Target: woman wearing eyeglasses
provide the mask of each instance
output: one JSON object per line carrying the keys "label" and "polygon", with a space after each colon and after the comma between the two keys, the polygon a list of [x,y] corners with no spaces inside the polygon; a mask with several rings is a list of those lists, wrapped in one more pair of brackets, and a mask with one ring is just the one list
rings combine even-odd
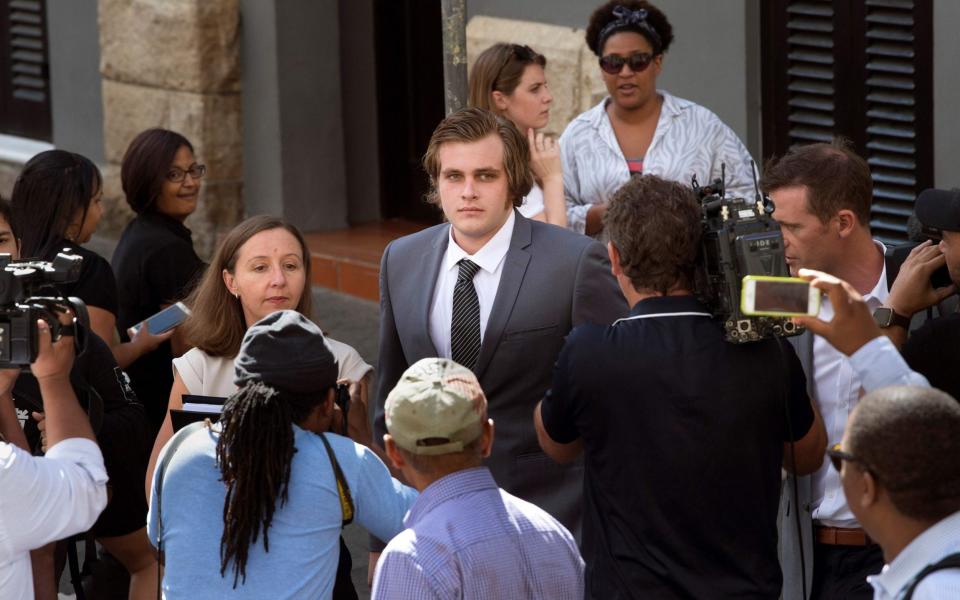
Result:
{"label": "woman wearing eyeglasses", "polygon": [[645,0],[613,0],[596,9],[591,17],[586,34],[587,45],[596,55],[609,96],[593,108],[581,114],[569,124],[560,139],[564,186],[569,228],[590,235],[600,235],[608,198],[634,174],[652,174],[689,185],[694,174],[702,186],[721,176],[721,165],[725,164],[727,195],[754,194],[750,154],[734,132],[708,109],[657,89],[657,79],[663,67],[664,54],[673,40],[672,28],[664,13]]}
{"label": "woman wearing eyeglasses", "polygon": [[528,46],[499,43],[488,48],[477,57],[469,78],[469,105],[490,110],[510,120],[529,140],[531,158],[530,165],[535,177],[534,185],[518,210],[526,217],[565,227],[567,222],[559,148],[553,137],[536,132],[548,124],[553,97],[549,91],[544,71],[547,60]]}
{"label": "woman wearing eyeglasses", "polygon": [[[132,141],[125,154],[121,169],[122,185],[128,204],[137,214],[124,231],[112,258],[119,296],[117,326],[122,340],[128,340],[127,328],[139,323],[186,296],[192,283],[205,266],[194,250],[190,231],[183,222],[197,207],[205,166],[197,163],[191,143],[180,134],[162,129],[150,129],[141,133]],[[127,372],[137,395],[145,407],[153,436],[158,431],[164,417],[168,393],[173,383],[171,360],[188,349],[174,329],[171,338],[150,351],[139,355],[127,365]]]}

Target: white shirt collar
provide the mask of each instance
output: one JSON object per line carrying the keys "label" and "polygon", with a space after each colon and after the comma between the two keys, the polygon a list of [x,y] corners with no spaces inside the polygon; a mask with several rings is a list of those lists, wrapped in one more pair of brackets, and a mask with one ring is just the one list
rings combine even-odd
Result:
{"label": "white shirt collar", "polygon": [[[865,300],[875,299],[881,302],[885,301],[889,294],[886,269],[886,260],[883,260],[881,273],[873,289],[865,296]],[[884,256],[886,248],[881,241],[873,240],[874,243],[878,248],[882,256]]]}
{"label": "white shirt collar", "polygon": [[883,588],[889,597],[893,598],[925,567],[936,562],[956,549],[960,535],[960,510],[935,524],[919,535],[904,548],[891,563],[885,565],[879,575],[868,576],[868,582],[876,588]]}
{"label": "white shirt collar", "polygon": [[515,220],[515,211],[511,210],[506,221],[492,238],[474,255],[467,254],[455,241],[453,235],[453,226],[451,225],[448,233],[449,239],[444,261],[444,270],[454,269],[462,258],[468,258],[490,274],[495,273],[510,247]]}

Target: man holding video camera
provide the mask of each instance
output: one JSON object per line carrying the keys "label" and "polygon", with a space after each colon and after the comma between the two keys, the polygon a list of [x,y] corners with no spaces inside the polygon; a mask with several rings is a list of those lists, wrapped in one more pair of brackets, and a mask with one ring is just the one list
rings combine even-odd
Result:
{"label": "man holding video camera", "polygon": [[820,467],[826,443],[824,428],[807,395],[803,371],[791,346],[778,338],[737,345],[726,341],[722,326],[692,293],[701,235],[701,210],[691,188],[653,176],[634,177],[613,196],[604,220],[613,272],[632,311],[611,326],[581,325],[570,333],[556,363],[551,389],[534,414],[540,444],[552,458],[563,463],[585,453],[583,554],[587,561],[585,583],[589,598],[628,597],[661,598],[777,597],[781,587],[776,525],[781,465],[807,474]]}
{"label": "man holding video camera", "polygon": [[[884,306],[892,315],[886,333],[901,349],[903,356],[911,367],[925,376],[933,387],[941,389],[955,398],[960,398],[960,354],[956,351],[960,340],[960,313],[954,312],[926,321],[918,330],[907,333],[914,314],[936,305],[956,292],[960,274],[960,190],[949,191],[930,189],[920,193],[915,206],[915,214],[924,229],[941,238],[939,243],[927,241],[916,246],[902,265]],[[931,279],[935,272],[946,266],[953,284],[936,288]]]}
{"label": "man holding video camera", "polygon": [[[38,458],[10,442],[24,442],[10,392],[20,369],[0,370],[0,437],[5,438],[0,443],[0,598],[31,598],[34,592],[29,550],[85,530],[93,524],[107,502],[106,487],[107,477],[102,456],[87,418],[76,399],[69,376],[74,356],[73,333],[63,332],[60,340],[52,343],[49,325],[41,319],[38,323],[40,352],[30,369],[39,384],[46,413],[46,436],[49,449],[44,457]],[[63,315],[60,322],[69,324],[69,316]]]}

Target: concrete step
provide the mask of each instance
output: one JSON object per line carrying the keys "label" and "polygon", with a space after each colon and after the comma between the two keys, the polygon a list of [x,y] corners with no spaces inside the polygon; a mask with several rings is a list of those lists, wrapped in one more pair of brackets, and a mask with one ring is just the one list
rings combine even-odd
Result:
{"label": "concrete step", "polygon": [[397,219],[393,219],[356,226],[345,229],[305,234],[311,255],[313,284],[374,302],[379,301],[378,281],[380,260],[385,248],[392,240],[418,231],[428,226],[427,224]]}

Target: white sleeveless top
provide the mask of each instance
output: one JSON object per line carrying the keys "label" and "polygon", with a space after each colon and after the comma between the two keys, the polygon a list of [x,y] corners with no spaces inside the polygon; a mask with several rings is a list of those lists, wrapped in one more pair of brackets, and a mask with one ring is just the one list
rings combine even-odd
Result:
{"label": "white sleeveless top", "polygon": [[522,204],[518,209],[521,214],[527,218],[531,218],[544,211],[544,203],[542,190],[535,182],[528,195],[524,197]]}
{"label": "white sleeveless top", "polygon": [[[174,374],[179,374],[190,394],[195,395],[218,397],[230,397],[237,389],[234,380],[234,357],[211,357],[198,348],[193,348],[182,356],[173,360]],[[366,363],[355,349],[348,345],[326,336],[325,342],[337,361],[339,368],[338,378],[342,380],[359,381],[369,372],[373,370],[372,366]]]}

